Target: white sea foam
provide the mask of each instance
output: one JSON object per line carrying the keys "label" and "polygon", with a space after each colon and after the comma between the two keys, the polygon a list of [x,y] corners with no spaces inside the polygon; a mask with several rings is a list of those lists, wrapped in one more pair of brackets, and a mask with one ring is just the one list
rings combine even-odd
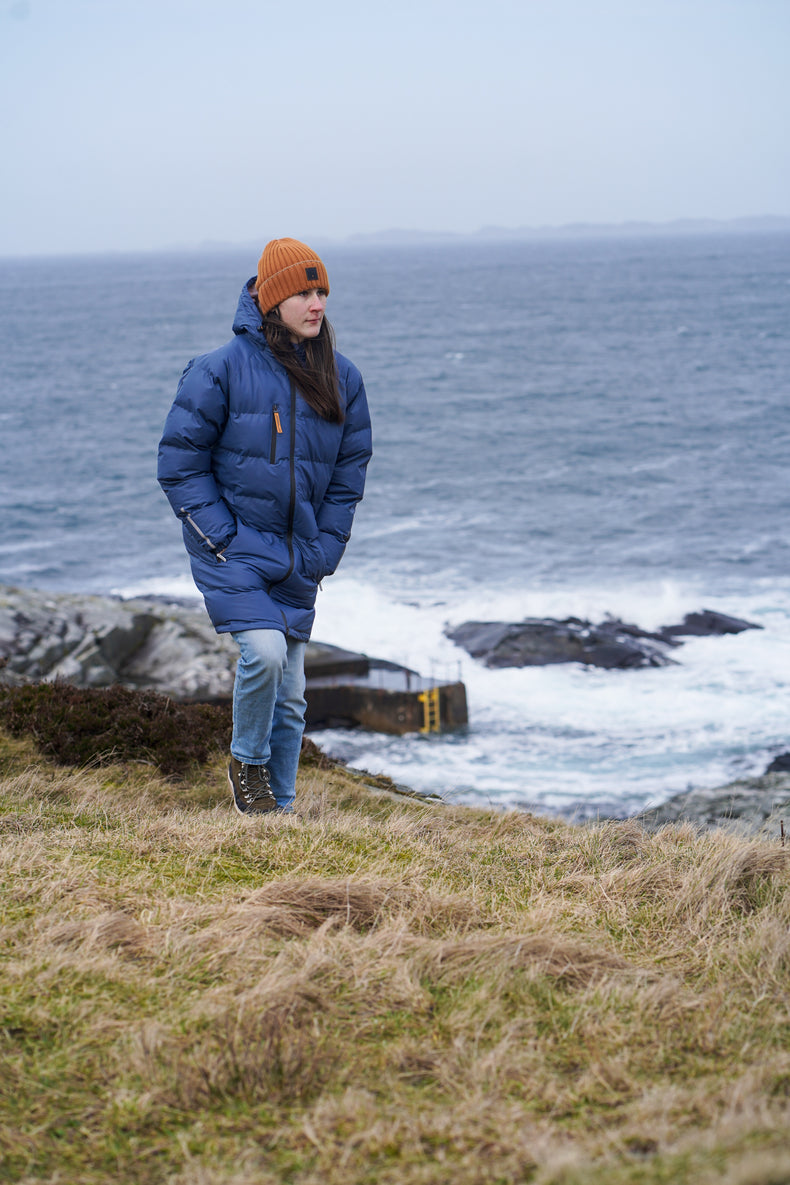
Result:
{"label": "white sea foam", "polygon": [[477,598],[404,604],[369,584],[341,577],[329,581],[321,598],[316,633],[322,639],[405,664],[439,679],[463,678],[467,688],[471,724],[457,735],[390,737],[328,731],[317,734],[319,742],[362,768],[462,801],[536,806],[575,814],[606,810],[631,811],[694,785],[720,785],[737,776],[761,772],[770,753],[786,745],[790,737],[790,586],[774,583],[749,596],[705,597],[705,607],[745,617],[765,628],[737,635],[688,639],[674,654],[677,666],[610,672],[572,664],[537,668],[489,670],[455,647],[443,634],[444,625],[468,618],[517,621],[526,616],[581,616],[599,620],[607,611],[650,629],[675,622],[702,605],[697,589],[667,582],[654,588],[541,590],[519,594],[480,590]]}
{"label": "white sea foam", "polygon": [[182,575],[165,577],[152,577],[109,589],[112,595],[120,596],[126,599],[153,597],[166,599],[171,598],[178,601],[187,600],[195,602],[196,607],[202,605],[203,601],[191,577],[187,572]]}

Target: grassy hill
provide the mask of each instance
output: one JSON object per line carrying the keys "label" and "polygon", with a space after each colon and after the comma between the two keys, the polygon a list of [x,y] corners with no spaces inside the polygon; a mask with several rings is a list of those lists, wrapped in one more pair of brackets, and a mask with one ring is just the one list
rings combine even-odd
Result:
{"label": "grassy hill", "polygon": [[634,823],[576,827],[523,815],[460,809],[377,793],[348,771],[307,766],[301,771],[296,816],[244,820],[230,810],[222,758],[217,753],[179,784],[139,761],[77,769],[55,764],[25,738],[0,733],[0,950],[0,1181],[194,1185],[348,1185],[352,1183],[599,1185],[651,1182],[775,1185],[790,1181],[790,858],[777,845],[674,826],[650,837]]}

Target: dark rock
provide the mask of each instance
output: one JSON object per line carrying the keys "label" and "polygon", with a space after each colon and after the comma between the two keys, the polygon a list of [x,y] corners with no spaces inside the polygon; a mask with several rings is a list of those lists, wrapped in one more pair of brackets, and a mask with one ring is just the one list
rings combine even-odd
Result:
{"label": "dark rock", "polygon": [[598,625],[576,618],[561,619],[527,619],[521,623],[467,622],[445,632],[447,636],[490,668],[519,667],[575,662],[610,669],[668,666],[673,662],[666,652],[672,642],[615,619],[609,619]]}
{"label": "dark rock", "polygon": [[670,639],[685,636],[716,636],[730,634],[736,634],[752,629],[763,629],[760,625],[710,610],[704,609],[700,612],[687,614],[681,624],[662,627],[658,634],[663,638]]}
{"label": "dark rock", "polygon": [[138,651],[151,632],[159,623],[160,618],[150,613],[133,613],[129,621],[124,623],[123,627],[109,628],[98,641],[99,650],[109,665],[120,673],[124,666]]}
{"label": "dark rock", "polygon": [[749,835],[761,834],[769,838],[780,838],[783,824],[790,830],[790,773],[775,773],[766,776],[740,779],[726,786],[709,789],[697,789],[675,795],[662,805],[642,812],[634,818],[648,830],[655,831],[667,824],[688,822],[705,829],[719,827]]}
{"label": "dark rock", "polygon": [[666,651],[682,645],[681,637],[732,634],[764,627],[709,610],[687,614],[682,623],[652,632],[610,616],[598,624],[572,617],[564,619],[527,619],[519,623],[487,622],[466,622],[445,632],[448,637],[490,667],[519,667],[574,662],[609,669],[625,669],[666,666],[675,662]]}
{"label": "dark rock", "polygon": [[790,772],[790,752],[777,755],[768,766],[765,772],[766,775],[775,773]]}

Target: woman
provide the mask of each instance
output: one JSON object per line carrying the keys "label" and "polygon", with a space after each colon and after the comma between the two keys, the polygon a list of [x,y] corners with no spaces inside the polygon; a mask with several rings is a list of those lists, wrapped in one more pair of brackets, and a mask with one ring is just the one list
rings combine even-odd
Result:
{"label": "woman", "polygon": [[257,275],[242,289],[230,343],[191,361],[184,372],[160,442],[158,478],[180,520],[193,575],[217,632],[230,632],[240,648],[233,695],[233,730],[228,777],[236,809],[244,815],[292,808],[304,720],[304,651],[313,623],[317,584],[337,567],[349,537],[355,508],[363,494],[366,467],[371,454],[370,422],[362,376],[352,363],[334,350],[333,332],[324,314],[330,286],[324,264],[306,244],[288,238],[269,241],[260,258]]}

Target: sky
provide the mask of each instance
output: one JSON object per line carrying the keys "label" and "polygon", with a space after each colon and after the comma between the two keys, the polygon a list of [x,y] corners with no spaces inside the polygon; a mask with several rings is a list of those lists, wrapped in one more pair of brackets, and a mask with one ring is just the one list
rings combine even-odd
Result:
{"label": "sky", "polygon": [[0,0],[0,255],[36,255],[197,247],[209,242],[248,245],[287,235],[314,242],[397,228],[468,233],[483,227],[559,226],[568,223],[790,215],[790,0],[378,0]]}

